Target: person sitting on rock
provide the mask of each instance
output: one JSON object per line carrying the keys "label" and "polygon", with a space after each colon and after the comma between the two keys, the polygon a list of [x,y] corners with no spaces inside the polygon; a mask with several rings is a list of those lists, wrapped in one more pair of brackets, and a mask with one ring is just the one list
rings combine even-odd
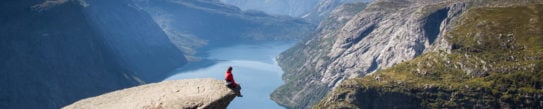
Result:
{"label": "person sitting on rock", "polygon": [[236,96],[241,97],[242,97],[241,92],[240,94],[241,87],[240,85],[236,83],[234,79],[232,73],[232,69],[233,69],[230,65],[227,70],[225,75],[225,79],[227,83],[227,86],[232,89],[236,92]]}

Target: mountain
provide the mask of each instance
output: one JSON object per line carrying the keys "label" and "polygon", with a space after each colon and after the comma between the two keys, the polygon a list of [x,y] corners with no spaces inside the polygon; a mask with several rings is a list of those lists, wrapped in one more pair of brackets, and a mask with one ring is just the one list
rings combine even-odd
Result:
{"label": "mountain", "polygon": [[295,17],[302,18],[307,21],[315,24],[319,24],[320,20],[325,19],[332,10],[341,5],[347,3],[363,2],[366,3],[373,0],[222,0],[220,1],[229,4],[234,5],[241,8],[243,10],[254,11],[254,10],[258,11],[262,11],[274,15],[285,15]]}
{"label": "mountain", "polygon": [[371,0],[320,0],[320,2],[315,6],[309,10],[304,13],[305,14],[298,16],[305,19],[309,21],[309,22],[318,23],[323,19],[325,19],[331,12],[332,11],[337,8],[343,4],[356,3],[367,3],[373,1]]}
{"label": "mountain", "polygon": [[114,90],[129,87],[147,82],[152,82],[163,79],[168,72],[182,65],[186,62],[184,57],[168,39],[164,32],[160,28],[145,12],[130,7],[130,2],[121,0],[111,1],[88,1],[80,0],[76,1],[58,0],[28,0],[22,1],[12,0],[3,2],[0,6],[1,25],[0,30],[0,108],[59,108],[82,98],[93,96]]}
{"label": "mountain", "polygon": [[501,7],[482,7],[472,8],[463,13],[451,31],[447,32],[444,39],[452,44],[451,52],[435,51],[426,53],[414,59],[364,77],[351,79],[345,81],[319,103],[315,108],[534,108],[532,109],[543,108],[543,79],[543,43],[539,40],[543,40],[543,4],[517,5]]}
{"label": "mountain", "polygon": [[269,15],[265,13],[257,11],[243,11],[234,6],[221,3],[217,0],[135,0],[141,10],[148,12],[167,34],[174,44],[189,56],[195,54],[195,49],[201,47],[205,48],[242,43],[253,43],[261,41],[280,40],[296,40],[305,37],[307,33],[314,29],[314,25],[304,21],[302,19],[285,16],[277,16]]}
{"label": "mountain", "polygon": [[207,79],[189,79],[185,80],[179,80],[165,81],[158,83],[153,83],[125,89],[112,92],[98,96],[84,99],[62,108],[65,109],[88,109],[92,108],[109,109],[127,108],[134,109],[148,108],[153,109],[207,109],[225,109],[236,96],[233,90],[225,86],[225,82],[223,80]]}
{"label": "mountain", "polygon": [[284,15],[296,17],[301,16],[309,11],[318,5],[321,0],[220,0],[221,2],[234,5],[242,9],[243,10],[259,10],[270,14],[277,15]]}
{"label": "mountain", "polygon": [[515,2],[504,0],[490,1],[478,0],[474,1],[436,0],[376,0],[369,4],[365,9],[358,13],[343,25],[334,25],[332,29],[321,29],[312,37],[281,54],[278,59],[280,65],[286,73],[282,76],[286,84],[277,89],[272,95],[272,99],[284,106],[291,108],[309,108],[325,96],[325,94],[334,89],[342,81],[349,78],[363,77],[378,70],[392,67],[401,63],[411,60],[424,53],[440,51],[451,52],[454,45],[444,37],[454,28],[465,11],[471,8],[478,7],[488,7],[520,5],[539,3],[539,1],[528,1]]}
{"label": "mountain", "polygon": [[89,4],[84,11],[86,13],[87,19],[90,23],[104,40],[118,57],[117,58],[121,65],[134,73],[144,81],[149,82],[154,82],[161,81],[169,75],[170,71],[180,67],[186,63],[186,59],[183,55],[183,52],[179,51],[175,45],[173,45],[166,33],[154,21],[151,16],[144,11],[137,8],[133,2],[129,0],[120,0],[112,1],[100,0],[90,1],[90,0],[85,3]]}
{"label": "mountain", "polygon": [[[324,20],[320,23],[314,34],[306,39],[304,43],[300,43],[280,54],[277,58],[278,63],[285,73],[284,73],[282,77],[285,82],[285,85],[281,86],[272,93],[271,98],[279,104],[291,108],[303,108],[304,104],[308,106],[326,94],[327,90],[322,87],[315,87],[313,83],[307,84],[301,82],[307,82],[316,77],[314,69],[308,67],[317,67],[307,63],[311,62],[315,62],[315,58],[318,59],[327,60],[324,53],[329,52],[338,34],[343,26],[344,26],[361,11],[366,7],[367,3],[356,3],[354,4],[346,4],[337,8]],[[307,89],[300,89],[305,85],[311,85],[313,86],[307,86]],[[299,94],[312,94],[310,95],[297,95]],[[298,79],[304,79],[302,80],[296,80]],[[313,91],[306,91],[311,90]],[[304,96],[306,97],[299,97]]]}

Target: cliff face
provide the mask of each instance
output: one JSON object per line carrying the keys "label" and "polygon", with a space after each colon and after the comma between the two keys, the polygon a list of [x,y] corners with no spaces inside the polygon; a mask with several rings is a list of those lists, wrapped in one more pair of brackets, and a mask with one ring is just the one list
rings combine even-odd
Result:
{"label": "cliff face", "polygon": [[543,43],[539,40],[543,39],[542,25],[543,17],[543,3],[527,5],[526,4],[501,7],[479,7],[471,9],[461,15],[457,24],[444,36],[444,40],[451,43],[452,47],[449,52],[441,51],[428,52],[412,60],[372,74],[365,77],[352,79],[345,81],[319,103],[316,107],[321,108],[543,108],[543,79],[543,70]]}
{"label": "cliff face", "polygon": [[180,67],[186,63],[186,60],[182,52],[175,47],[165,33],[153,19],[146,12],[135,7],[135,4],[128,0],[117,0],[113,1],[101,0],[95,0],[91,1],[87,1],[88,6],[83,9],[87,20],[92,26],[96,33],[103,38],[105,43],[117,57],[115,59],[124,67],[129,71],[134,73],[144,81],[149,82],[154,82],[163,80],[168,75],[170,71]]}
{"label": "cliff face", "polygon": [[504,1],[458,1],[452,0],[448,1],[438,0],[378,0],[369,4],[364,10],[353,17],[344,25],[338,28],[331,30],[321,30],[331,34],[317,34],[312,38],[306,41],[281,54],[278,59],[285,72],[283,79],[287,82],[272,94],[272,98],[280,104],[291,108],[308,107],[320,100],[329,90],[334,88],[341,81],[348,78],[359,77],[383,68],[387,68],[402,62],[410,60],[426,52],[437,51],[442,51],[449,52],[452,46],[444,37],[445,33],[451,30],[460,16],[467,8],[482,6],[504,6],[516,4],[521,4],[534,1],[526,1],[515,3]]}
{"label": "cliff face", "polygon": [[186,80],[182,80],[166,81],[158,83],[148,84],[130,88],[112,92],[102,95],[81,100],[65,107],[62,109],[92,109],[96,108],[103,109],[117,109],[121,108],[140,109],[207,109],[225,109],[232,100],[236,97],[234,92],[230,88],[226,87],[225,82],[221,80],[209,79],[188,79]]}
{"label": "cliff face", "polygon": [[[311,81],[318,75],[315,74],[313,69],[303,68],[309,66],[308,61],[313,60],[316,58],[324,57],[325,53],[330,52],[332,45],[336,40],[336,35],[340,32],[341,28],[366,6],[368,4],[362,3],[356,4],[348,4],[341,6],[333,11],[326,19],[321,22],[312,37],[310,37],[303,43],[298,44],[279,55],[277,59],[281,67],[285,72],[283,75],[283,79],[285,80],[286,84],[280,87],[272,93],[271,98],[281,105],[293,108],[300,108],[314,101],[306,98],[296,98],[296,101],[291,97],[295,96],[305,96],[307,95],[298,95],[298,93],[306,92],[301,90],[306,90],[301,87],[304,82]],[[321,87],[313,87],[316,89],[310,89],[313,91],[307,91],[308,95],[310,93],[317,96],[323,96],[327,91]],[[312,96],[306,96],[308,98],[312,98]],[[304,79],[302,80],[295,80],[297,79]],[[289,85],[295,85],[293,86],[287,86]]]}
{"label": "cliff face", "polygon": [[[184,64],[184,57],[167,39],[150,17],[132,8],[128,8],[125,1],[111,1],[109,5],[99,5],[95,2],[107,2],[105,1],[92,1],[86,2],[82,0],[77,1],[63,0],[54,1],[50,0],[27,0],[23,1],[11,0],[0,3],[0,24],[0,52],[0,108],[38,108],[55,109],[82,98],[93,96],[118,89],[128,87],[155,80],[161,80],[166,73],[176,67]],[[99,10],[109,10],[104,8],[112,8],[111,12],[100,14]],[[149,76],[155,78],[145,78],[141,79],[142,76]]]}

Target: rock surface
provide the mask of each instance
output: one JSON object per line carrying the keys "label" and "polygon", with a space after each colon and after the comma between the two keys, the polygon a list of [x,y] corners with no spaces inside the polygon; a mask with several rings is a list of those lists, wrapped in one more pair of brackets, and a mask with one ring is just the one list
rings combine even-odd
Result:
{"label": "rock surface", "polygon": [[94,97],[81,100],[65,107],[62,109],[137,109],[185,109],[189,108],[208,109],[225,109],[231,101],[236,97],[234,91],[225,86],[225,82],[221,80],[209,79],[188,79],[186,80],[175,80],[149,84],[130,88],[117,91]]}
{"label": "rock surface", "polygon": [[454,46],[449,52],[439,51],[425,53],[412,60],[404,62],[394,66],[363,77],[345,80],[325,97],[315,108],[361,108],[365,109],[410,108],[510,108],[526,108],[539,109],[543,107],[543,79],[543,45],[542,41],[543,37],[543,12],[543,4],[525,4],[505,7],[483,7],[471,8],[462,14],[459,21],[447,34],[445,39]]}
{"label": "rock surface", "polygon": [[454,25],[455,22],[466,9],[479,6],[504,6],[538,1],[531,1],[513,2],[505,0],[492,1],[476,0],[376,0],[368,5],[362,12],[358,13],[343,25],[338,27],[332,26],[335,29],[324,29],[317,31],[313,37],[283,53],[278,58],[279,64],[285,71],[283,78],[286,84],[280,87],[272,94],[272,98],[280,104],[284,106],[295,108],[307,108],[315,103],[344,79],[364,76],[381,69],[390,67],[402,62],[410,60],[426,52],[437,51],[450,51],[451,45],[443,37]]}

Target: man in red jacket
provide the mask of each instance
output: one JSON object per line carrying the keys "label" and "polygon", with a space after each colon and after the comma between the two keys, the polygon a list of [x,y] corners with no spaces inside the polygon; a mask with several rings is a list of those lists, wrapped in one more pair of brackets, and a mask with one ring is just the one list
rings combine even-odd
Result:
{"label": "man in red jacket", "polygon": [[227,83],[227,86],[232,89],[236,92],[236,96],[241,97],[242,97],[241,92],[240,94],[241,87],[240,85],[236,83],[234,79],[232,73],[232,69],[234,69],[230,66],[229,66],[225,74],[225,79]]}

